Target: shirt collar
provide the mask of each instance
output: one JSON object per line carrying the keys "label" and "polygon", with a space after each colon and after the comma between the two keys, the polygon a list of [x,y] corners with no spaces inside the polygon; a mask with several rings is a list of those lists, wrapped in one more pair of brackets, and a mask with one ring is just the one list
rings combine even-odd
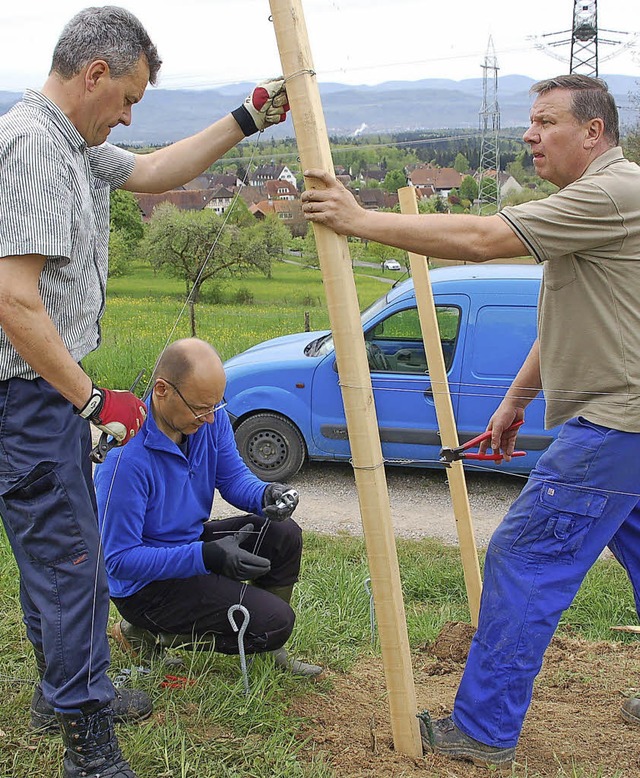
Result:
{"label": "shirt collar", "polygon": [[67,140],[72,148],[76,148],[82,152],[86,151],[87,145],[85,140],[64,112],[52,101],[43,94],[35,90],[27,89],[24,94],[23,99],[24,103],[31,106],[34,106],[47,115],[52,122],[60,131]]}
{"label": "shirt collar", "polygon": [[607,167],[612,163],[620,161],[624,159],[624,155],[620,146],[616,146],[607,150],[591,162],[583,175],[595,173]]}

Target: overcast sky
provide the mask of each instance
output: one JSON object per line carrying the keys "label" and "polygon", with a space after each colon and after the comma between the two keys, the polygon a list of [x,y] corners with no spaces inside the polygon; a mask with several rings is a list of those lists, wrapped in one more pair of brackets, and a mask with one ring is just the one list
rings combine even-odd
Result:
{"label": "overcast sky", "polygon": [[[534,4],[508,0],[302,0],[314,63],[320,81],[356,84],[374,84],[390,80],[414,80],[439,77],[457,79],[481,77],[488,41],[491,34],[501,75],[519,74],[538,79],[568,71],[569,46],[551,49],[566,57],[565,63],[538,49],[530,38],[563,31],[567,34],[552,39],[568,38],[572,24],[573,0],[537,0]],[[164,62],[158,86],[162,88],[207,88],[243,81],[256,81],[281,72],[268,0],[129,0],[123,5],[137,15],[147,28]],[[18,91],[26,87],[40,88],[48,71],[52,49],[65,22],[87,4],[70,0],[2,0],[0,7],[0,89]],[[599,0],[600,39],[622,41],[630,38],[606,30],[640,32],[639,0]],[[600,74],[640,75],[640,38],[633,48],[600,45]]]}

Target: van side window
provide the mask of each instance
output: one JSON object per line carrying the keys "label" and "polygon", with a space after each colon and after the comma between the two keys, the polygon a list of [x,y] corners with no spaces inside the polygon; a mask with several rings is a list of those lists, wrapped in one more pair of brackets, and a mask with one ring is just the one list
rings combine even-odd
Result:
{"label": "van side window", "polygon": [[[413,307],[394,313],[365,334],[365,340],[370,370],[375,371],[415,374],[417,373],[428,374],[428,368],[422,336],[417,308]],[[453,360],[458,334],[460,318],[460,309],[455,306],[435,306],[446,369],[449,370]]]}

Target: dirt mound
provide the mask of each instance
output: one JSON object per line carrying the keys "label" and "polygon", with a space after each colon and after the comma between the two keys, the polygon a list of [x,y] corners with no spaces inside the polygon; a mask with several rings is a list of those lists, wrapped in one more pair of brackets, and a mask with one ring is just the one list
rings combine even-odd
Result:
{"label": "dirt mound", "polygon": [[[631,686],[639,686],[640,643],[587,642],[563,637],[554,639],[546,654],[543,668],[536,682],[533,700],[518,747],[513,776],[531,778],[571,775],[597,776],[601,778],[635,778],[640,775],[639,728],[624,723],[619,714],[620,704]],[[323,757],[342,778],[407,778],[412,775],[433,778],[486,778],[488,770],[436,756],[414,759],[394,753],[382,661],[377,657],[362,659],[349,674],[332,676],[333,692],[329,695],[306,695],[292,706],[295,713],[306,717],[311,724],[299,737],[308,740],[304,753]],[[435,719],[450,712],[473,631],[471,625],[447,624],[435,642],[414,655],[414,674],[419,711],[427,708]]]}

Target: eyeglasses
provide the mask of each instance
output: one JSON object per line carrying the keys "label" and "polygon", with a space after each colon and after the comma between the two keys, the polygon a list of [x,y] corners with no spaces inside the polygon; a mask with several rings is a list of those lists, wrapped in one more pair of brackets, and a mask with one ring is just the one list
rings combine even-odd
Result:
{"label": "eyeglasses", "polygon": [[171,386],[191,412],[196,420],[203,418],[210,415],[215,415],[215,413],[225,407],[226,407],[227,403],[223,401],[210,408],[206,412],[197,413],[191,405],[185,398],[177,386],[167,379],[159,377],[163,381],[170,386]]}

